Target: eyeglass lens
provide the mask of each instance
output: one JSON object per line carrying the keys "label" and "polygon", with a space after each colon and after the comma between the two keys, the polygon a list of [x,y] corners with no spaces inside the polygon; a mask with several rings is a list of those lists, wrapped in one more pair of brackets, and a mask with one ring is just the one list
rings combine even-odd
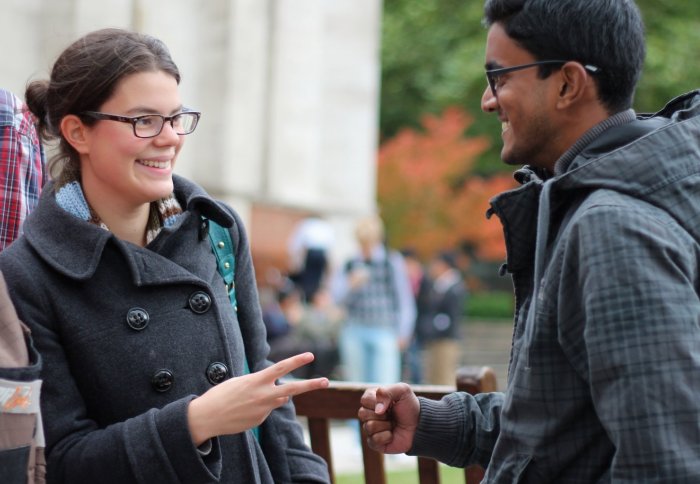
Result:
{"label": "eyeglass lens", "polygon": [[189,134],[195,129],[198,119],[197,113],[185,113],[181,113],[169,118],[166,118],[160,115],[148,115],[139,117],[134,124],[135,134],[140,137],[150,137],[157,136],[161,132],[165,122],[168,119],[177,135],[183,135]]}

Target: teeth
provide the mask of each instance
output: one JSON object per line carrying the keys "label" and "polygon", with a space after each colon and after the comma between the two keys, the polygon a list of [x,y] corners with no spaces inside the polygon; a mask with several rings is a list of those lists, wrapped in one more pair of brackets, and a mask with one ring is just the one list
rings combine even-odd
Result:
{"label": "teeth", "polygon": [[508,130],[509,126],[509,122],[502,122],[502,132],[504,132]]}
{"label": "teeth", "polygon": [[165,161],[145,160],[137,160],[142,164],[143,164],[147,166],[156,168],[163,169],[167,168],[170,164],[170,161]]}

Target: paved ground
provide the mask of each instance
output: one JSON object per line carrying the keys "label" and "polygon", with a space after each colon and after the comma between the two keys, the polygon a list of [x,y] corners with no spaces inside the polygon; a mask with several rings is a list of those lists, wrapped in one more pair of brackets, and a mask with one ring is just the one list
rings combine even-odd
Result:
{"label": "paved ground", "polygon": [[[464,351],[462,357],[462,365],[489,366],[493,368],[497,376],[499,389],[504,390],[506,379],[512,332],[512,324],[508,322],[489,323],[474,321],[467,324],[464,334]],[[331,435],[334,467],[337,474],[358,473],[362,468],[362,457],[358,429],[344,421],[339,421],[332,424]],[[387,456],[385,465],[388,470],[396,469],[417,468],[417,461],[415,457],[402,456]],[[305,419],[301,418],[302,424],[306,425]]]}

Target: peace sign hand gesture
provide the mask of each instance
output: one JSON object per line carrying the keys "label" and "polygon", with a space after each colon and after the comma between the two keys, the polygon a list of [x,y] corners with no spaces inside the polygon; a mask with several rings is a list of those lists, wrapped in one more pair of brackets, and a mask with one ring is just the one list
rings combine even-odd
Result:
{"label": "peace sign hand gesture", "polygon": [[188,422],[193,441],[196,447],[214,436],[239,433],[261,424],[273,410],[287,403],[291,396],[327,387],[329,379],[325,378],[292,381],[277,385],[276,381],[298,368],[311,362],[314,358],[313,353],[303,353],[283,360],[261,371],[230,379],[212,388],[199,397],[191,401],[188,408]]}

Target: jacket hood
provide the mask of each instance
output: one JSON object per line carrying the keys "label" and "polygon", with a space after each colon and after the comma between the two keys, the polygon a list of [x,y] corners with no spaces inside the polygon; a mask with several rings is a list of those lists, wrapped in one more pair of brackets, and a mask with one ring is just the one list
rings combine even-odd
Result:
{"label": "jacket hood", "polygon": [[[42,191],[40,203],[25,221],[24,230],[26,240],[48,264],[57,270],[75,279],[88,279],[95,271],[108,241],[115,240],[118,246],[123,246],[124,242],[118,240],[112,233],[69,214],[57,204],[55,197],[55,186],[53,182],[49,182]],[[212,199],[201,187],[177,175],[173,175],[174,192],[185,213],[192,213],[213,220],[222,226],[228,228],[234,226],[234,218],[223,204]],[[174,231],[182,224],[185,217],[181,217],[172,227],[163,228],[163,231]],[[125,251],[127,258],[131,256]]]}
{"label": "jacket hood", "polygon": [[588,146],[573,160],[564,174],[552,181],[551,193],[553,205],[560,196],[568,197],[570,191],[603,189],[610,189],[633,196],[660,208],[672,215],[696,240],[700,239],[700,89],[672,99],[661,111],[652,115],[642,115],[634,122],[608,129]]}

